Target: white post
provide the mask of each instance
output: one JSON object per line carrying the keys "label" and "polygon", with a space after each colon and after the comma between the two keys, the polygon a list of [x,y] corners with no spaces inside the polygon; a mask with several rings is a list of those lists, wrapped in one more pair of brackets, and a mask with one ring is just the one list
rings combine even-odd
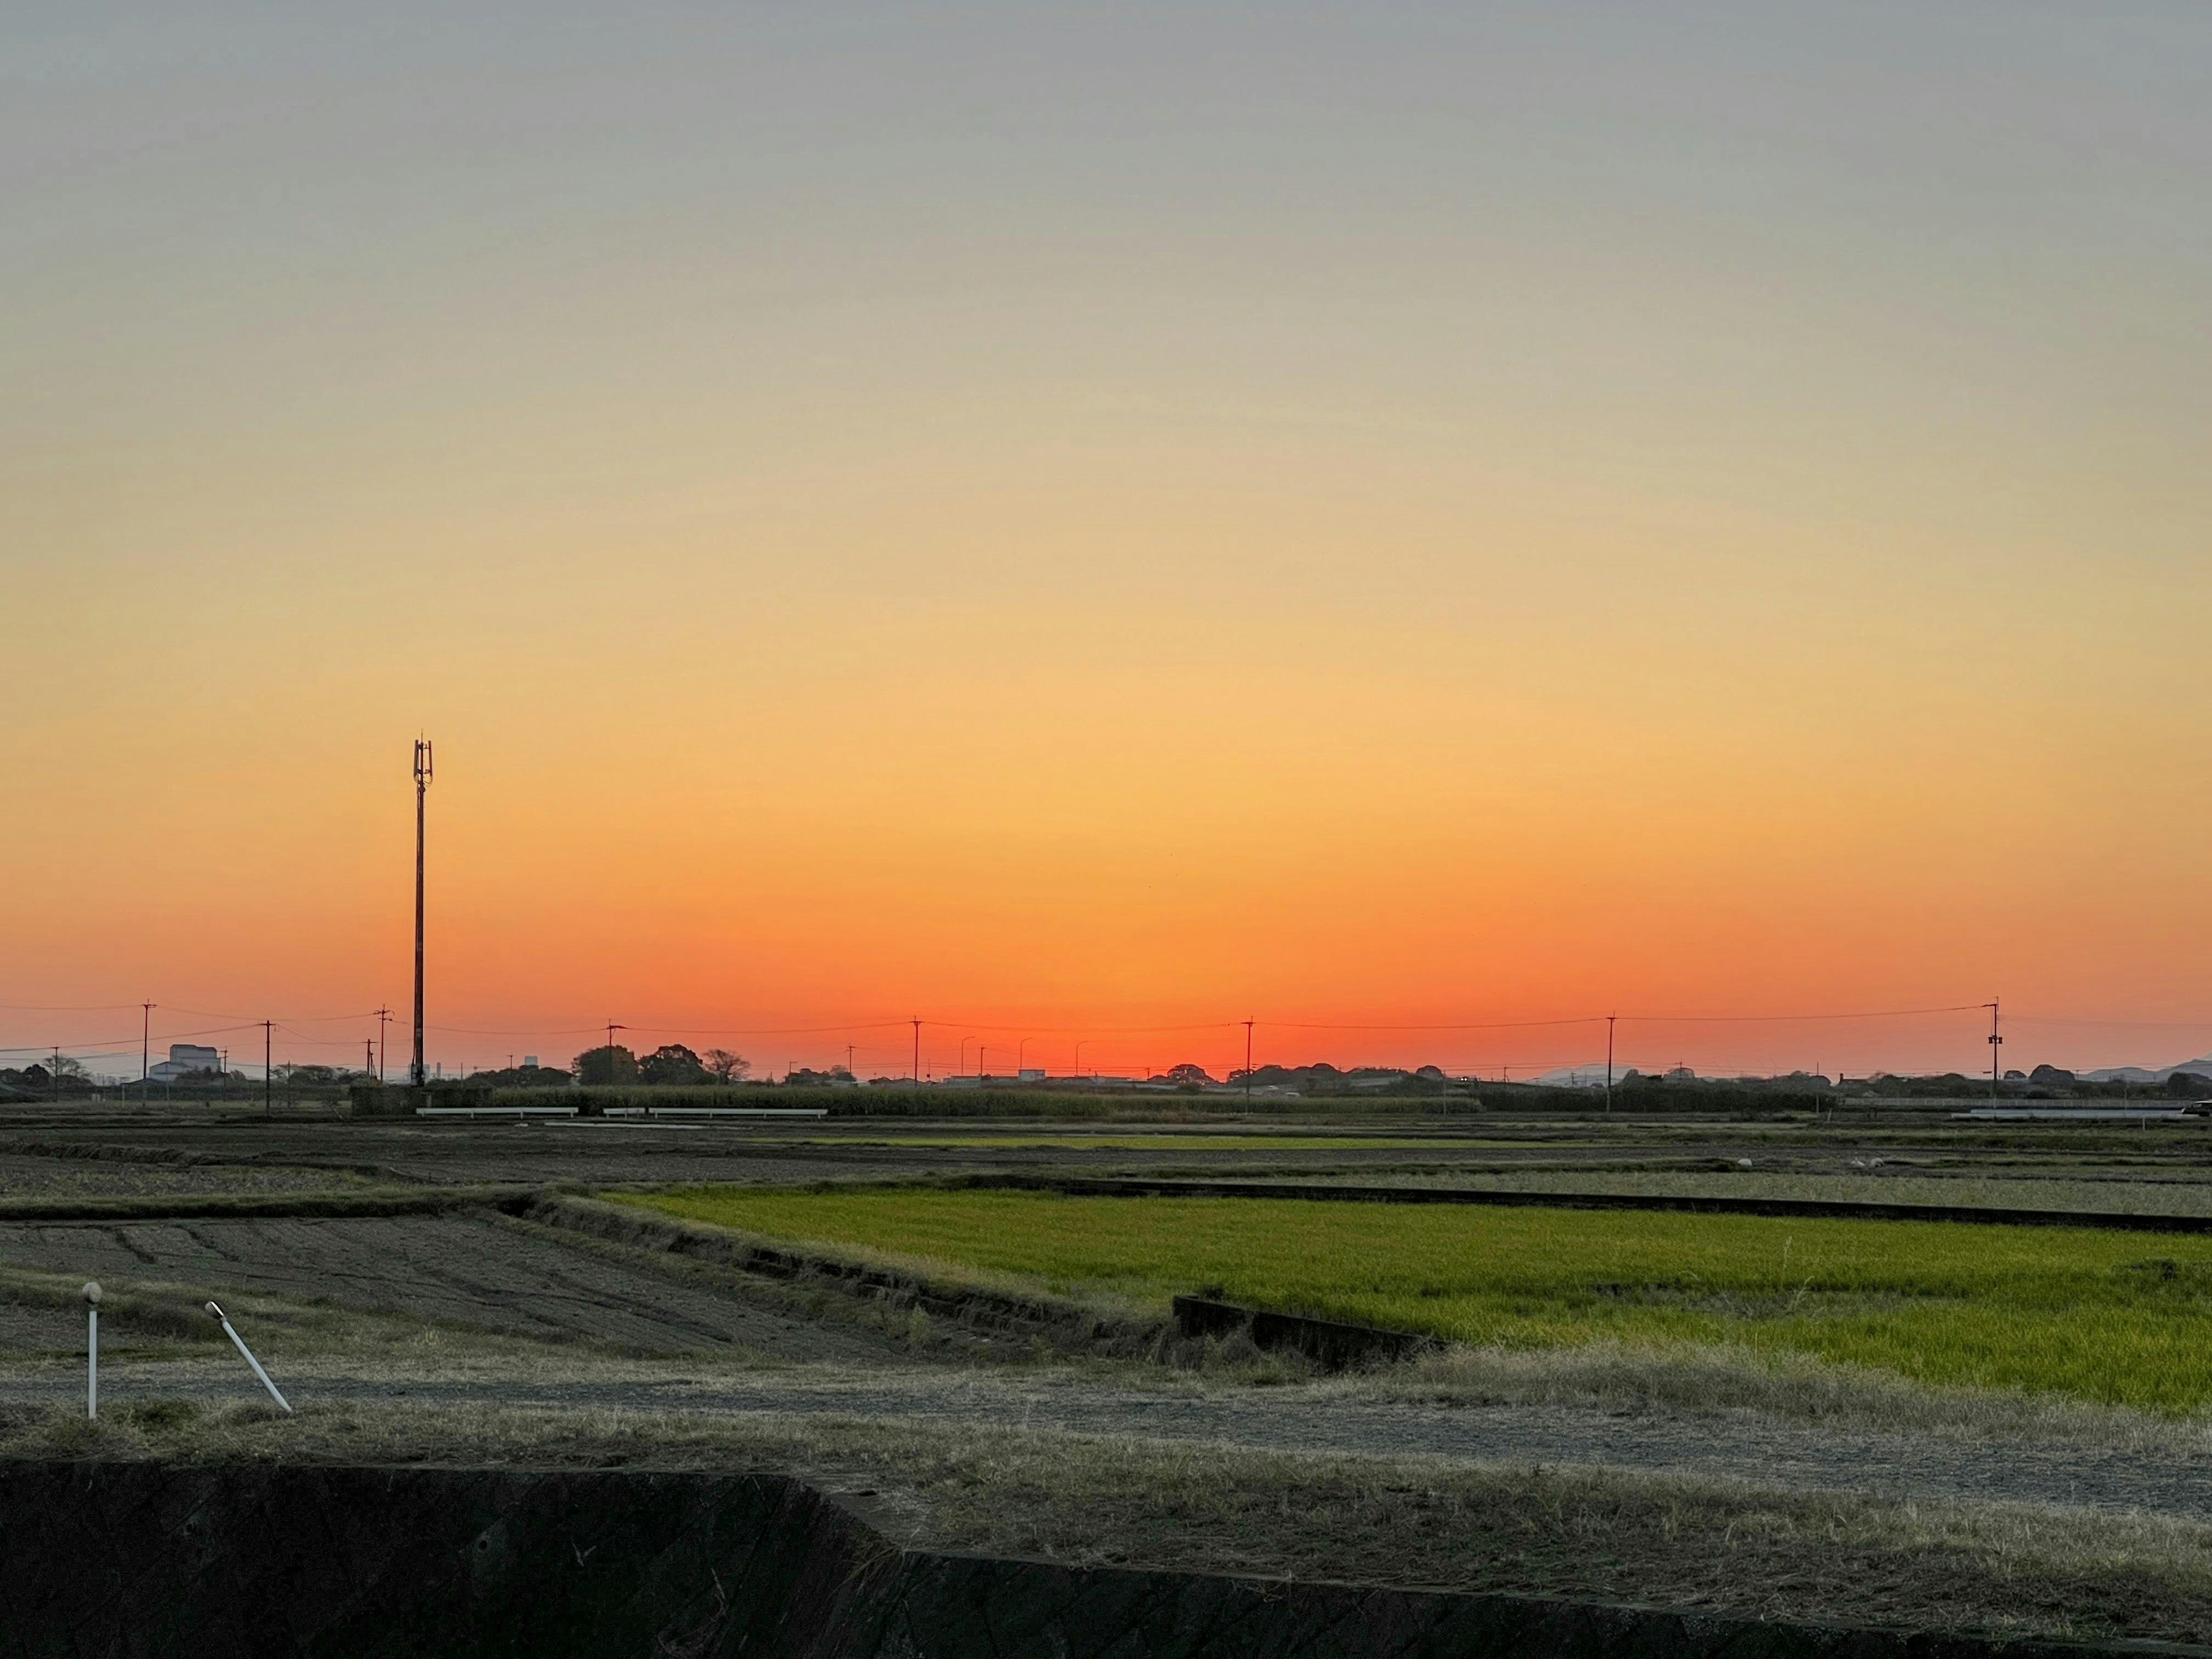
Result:
{"label": "white post", "polygon": [[98,1401],[98,1305],[101,1294],[100,1287],[96,1281],[87,1281],[82,1292],[88,1305],[88,1387],[87,1395],[88,1418],[96,1419]]}
{"label": "white post", "polygon": [[210,1300],[205,1305],[206,1310],[217,1320],[258,1379],[282,1409],[289,1414],[293,1409],[240,1337],[217,1304]]}

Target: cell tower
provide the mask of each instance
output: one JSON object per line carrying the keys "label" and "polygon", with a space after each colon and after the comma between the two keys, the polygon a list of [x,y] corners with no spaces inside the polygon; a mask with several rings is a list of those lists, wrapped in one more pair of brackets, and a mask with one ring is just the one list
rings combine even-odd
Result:
{"label": "cell tower", "polygon": [[410,1083],[417,1089],[427,1085],[424,1033],[424,927],[426,796],[433,775],[433,752],[430,740],[418,738],[415,744],[413,770],[417,793],[413,1025],[413,1047]]}

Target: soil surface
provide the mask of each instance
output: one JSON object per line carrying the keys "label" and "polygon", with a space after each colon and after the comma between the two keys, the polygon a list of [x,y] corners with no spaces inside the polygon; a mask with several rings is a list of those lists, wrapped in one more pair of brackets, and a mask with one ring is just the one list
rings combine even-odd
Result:
{"label": "soil surface", "polygon": [[860,1328],[796,1317],[763,1299],[757,1301],[561,1243],[489,1217],[459,1215],[380,1218],[242,1218],[100,1224],[73,1223],[0,1224],[0,1261],[116,1284],[161,1281],[210,1295],[240,1290],[477,1326],[526,1336],[583,1338],[653,1352],[739,1347],[793,1359],[882,1360],[888,1345]]}
{"label": "soil surface", "polygon": [[0,1155],[0,1197],[58,1199],[75,1197],[162,1197],[232,1193],[252,1194],[325,1192],[358,1188],[365,1183],[349,1172],[278,1165],[193,1164],[106,1160],[71,1161],[56,1158]]}

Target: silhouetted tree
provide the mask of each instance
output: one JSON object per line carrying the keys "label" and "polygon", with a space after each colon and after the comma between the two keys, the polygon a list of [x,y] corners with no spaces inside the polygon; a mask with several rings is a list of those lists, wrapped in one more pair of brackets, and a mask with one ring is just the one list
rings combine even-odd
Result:
{"label": "silhouetted tree", "polygon": [[744,1057],[726,1049],[717,1048],[709,1049],[704,1058],[704,1063],[708,1071],[720,1082],[726,1085],[744,1079],[750,1072],[750,1062]]}
{"label": "silhouetted tree", "polygon": [[710,1081],[709,1073],[695,1052],[682,1044],[665,1044],[637,1063],[640,1080],[654,1085],[702,1085]]}
{"label": "silhouetted tree", "polygon": [[619,1044],[601,1046],[578,1054],[572,1065],[580,1083],[588,1085],[605,1085],[636,1082],[640,1067],[633,1052]]}

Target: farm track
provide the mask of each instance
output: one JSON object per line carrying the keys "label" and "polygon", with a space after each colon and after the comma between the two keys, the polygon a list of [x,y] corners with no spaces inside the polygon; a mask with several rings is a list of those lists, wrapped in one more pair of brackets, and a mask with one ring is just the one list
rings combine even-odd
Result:
{"label": "farm track", "polygon": [[[761,1370],[701,1381],[396,1381],[283,1369],[271,1358],[295,1403],[660,1413],[701,1416],[800,1414],[940,1426],[1004,1427],[1164,1443],[1393,1458],[1413,1456],[1515,1466],[1593,1466],[1735,1480],[1775,1491],[1847,1491],[1897,1501],[2003,1502],[2145,1512],[2212,1522],[2212,1456],[2149,1461],[2140,1451],[1937,1434],[1869,1433],[1789,1424],[1749,1413],[1630,1412],[1556,1405],[1464,1405],[1360,1400],[1323,1388],[1195,1395],[1136,1389],[964,1367],[835,1375],[811,1369]],[[158,1362],[103,1369],[104,1397],[119,1407],[143,1399],[251,1400],[253,1383],[234,1363]],[[72,1371],[0,1378],[0,1402],[21,1406],[74,1404],[82,1382]]]}

